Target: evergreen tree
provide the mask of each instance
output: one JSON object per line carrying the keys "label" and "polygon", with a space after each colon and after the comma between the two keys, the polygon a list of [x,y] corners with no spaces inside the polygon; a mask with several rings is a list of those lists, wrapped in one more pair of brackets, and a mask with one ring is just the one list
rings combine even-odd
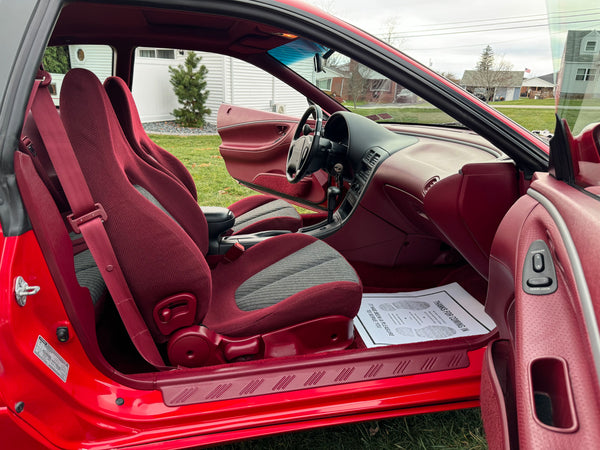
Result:
{"label": "evergreen tree", "polygon": [[52,73],[66,74],[70,68],[70,63],[68,47],[66,46],[59,46],[55,47],[47,47],[44,53],[43,60],[43,65],[45,70]]}
{"label": "evergreen tree", "polygon": [[476,66],[476,70],[484,72],[488,71],[493,70],[494,62],[494,54],[493,50],[490,45],[487,45],[485,49],[484,49]]}
{"label": "evergreen tree", "polygon": [[183,126],[200,127],[204,125],[204,117],[212,112],[204,106],[208,97],[209,91],[205,90],[206,86],[206,82],[205,78],[208,72],[207,68],[203,65],[198,66],[202,58],[197,56],[195,52],[190,51],[183,65],[179,65],[176,67],[169,66],[169,71],[171,75],[170,80],[181,107],[172,111],[177,123]]}
{"label": "evergreen tree", "polygon": [[487,45],[483,51],[476,65],[476,79],[480,87],[485,88],[485,101],[493,100],[497,88],[503,86],[510,80],[511,76],[512,65],[501,58],[497,61],[491,46]]}

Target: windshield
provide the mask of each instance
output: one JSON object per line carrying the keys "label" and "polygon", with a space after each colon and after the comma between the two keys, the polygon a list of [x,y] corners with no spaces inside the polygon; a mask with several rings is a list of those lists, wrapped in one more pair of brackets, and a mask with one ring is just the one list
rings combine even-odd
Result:
{"label": "windshield", "polygon": [[401,85],[360,63],[342,54],[302,38],[293,41],[269,51],[270,55],[310,82],[349,110],[378,122],[461,126],[454,119]]}
{"label": "windshield", "polygon": [[556,77],[559,85],[557,99],[557,112],[560,117],[567,120],[569,127],[574,135],[580,133],[587,125],[600,121],[600,8],[590,8],[590,2],[586,0],[568,0],[548,0],[548,9],[553,61]]}

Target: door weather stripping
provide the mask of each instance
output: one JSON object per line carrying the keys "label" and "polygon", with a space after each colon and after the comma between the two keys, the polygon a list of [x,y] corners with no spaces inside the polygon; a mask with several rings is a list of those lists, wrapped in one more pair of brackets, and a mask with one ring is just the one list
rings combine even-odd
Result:
{"label": "door weather stripping", "polygon": [[22,276],[18,276],[15,280],[14,287],[15,299],[19,306],[25,306],[26,304],[27,297],[33,295],[37,294],[40,290],[40,286],[29,286]]}
{"label": "door weather stripping", "polygon": [[527,193],[541,204],[548,212],[556,224],[566,249],[573,272],[582,309],[587,333],[590,341],[593,359],[597,377],[600,378],[600,332],[594,310],[594,306],[584,274],[582,264],[567,225],[558,210],[552,202],[541,193],[530,188]]}

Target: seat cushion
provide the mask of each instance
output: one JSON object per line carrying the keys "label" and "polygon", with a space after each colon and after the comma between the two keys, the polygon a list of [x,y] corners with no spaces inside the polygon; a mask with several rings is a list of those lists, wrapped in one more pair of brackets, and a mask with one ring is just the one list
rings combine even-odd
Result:
{"label": "seat cushion", "polygon": [[234,234],[246,234],[269,230],[289,230],[295,232],[302,226],[302,218],[293,206],[287,202],[272,196],[262,195],[255,195],[243,199],[229,206],[229,209],[235,214],[235,222],[232,228]]}
{"label": "seat cushion", "polygon": [[321,317],[340,315],[352,318],[358,313],[362,295],[362,285],[355,271],[341,255],[327,244],[307,235],[291,234],[271,238],[250,248],[238,259],[230,263],[221,264],[213,272],[213,294],[209,310],[203,324],[216,332],[229,336],[247,336],[261,334]]}
{"label": "seat cushion", "polygon": [[80,286],[87,288],[90,292],[93,304],[97,305],[102,297],[107,294],[107,287],[97,266],[89,250],[82,251],[74,256],[74,264],[77,280]]}

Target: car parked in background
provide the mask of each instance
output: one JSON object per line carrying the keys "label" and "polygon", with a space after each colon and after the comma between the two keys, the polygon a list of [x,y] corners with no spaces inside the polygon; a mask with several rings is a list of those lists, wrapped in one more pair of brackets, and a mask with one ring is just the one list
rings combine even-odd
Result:
{"label": "car parked in background", "polygon": [[[566,44],[559,112],[562,116],[550,145],[436,73],[374,37],[314,7],[292,0],[18,1],[3,5],[0,81],[0,211],[2,251],[0,261],[0,427],[5,445],[29,448],[187,448],[333,424],[480,406],[491,448],[591,448],[600,440],[600,336],[596,319],[600,302],[598,267],[600,215],[600,126],[598,118],[600,40],[593,26],[554,34]],[[218,55],[226,81],[227,65],[237,65],[237,96],[223,87],[217,118],[221,154],[232,177],[260,193],[225,208],[198,207],[194,181],[181,162],[149,140],[143,130],[131,91],[139,49],[181,49]],[[113,72],[102,80],[86,68],[71,68],[62,81],[58,111],[50,93],[51,75],[38,67],[46,47],[95,45],[111,48]],[[262,110],[247,107],[242,92],[266,99]],[[276,89],[289,95],[286,108],[272,108]],[[269,75],[267,88],[251,75],[255,69]],[[298,214],[291,205],[299,205],[314,212]],[[300,97],[303,113],[291,114]]]}

